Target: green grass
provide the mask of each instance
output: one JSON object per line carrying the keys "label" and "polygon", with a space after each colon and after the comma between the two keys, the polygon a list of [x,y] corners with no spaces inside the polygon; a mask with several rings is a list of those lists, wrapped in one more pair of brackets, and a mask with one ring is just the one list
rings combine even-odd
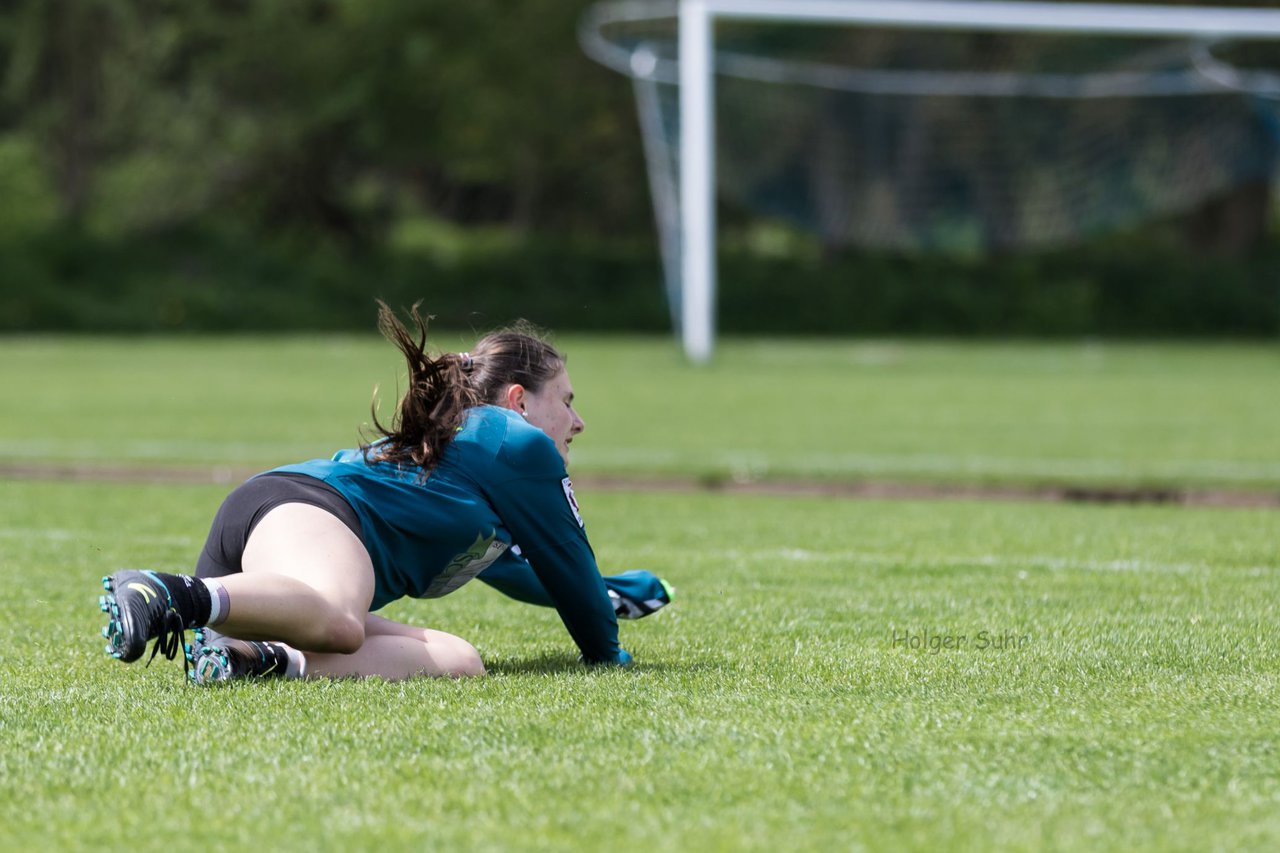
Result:
{"label": "green grass", "polygon": [[[679,475],[705,480],[804,478],[1242,488],[1276,490],[1280,482],[1280,349],[1270,344],[1221,345],[727,341],[709,369],[690,369],[669,340],[568,338],[563,341],[589,430],[573,447],[576,474]],[[0,462],[48,460],[87,465],[154,464],[262,468],[352,445],[367,420],[374,383],[381,383],[389,417],[400,365],[390,345],[372,337],[140,339],[0,338]],[[469,339],[443,332],[439,345],[462,349]]]}
{"label": "green grass", "polygon": [[[0,832],[0,849],[557,849],[597,850],[632,843],[659,850],[1275,849],[1280,842],[1280,511],[998,502],[880,502],[722,494],[579,490],[593,543],[604,569],[653,568],[679,588],[676,606],[621,630],[638,663],[631,671],[584,671],[555,613],[519,604],[475,583],[439,601],[395,603],[387,615],[457,633],[478,646],[491,676],[471,681],[257,683],[191,690],[174,663],[122,666],[101,653],[97,578],[120,567],[189,568],[228,485],[3,479],[25,465],[183,466],[227,476],[328,452],[355,441],[375,380],[393,390],[398,366],[391,348],[373,338],[0,339]],[[667,340],[564,339],[589,431],[574,446],[575,474],[686,475],[702,479],[794,477],[1280,489],[1280,352],[1271,346],[730,342],[710,369],[687,368]],[[948,649],[913,648],[900,637],[951,637]]]}
{"label": "green grass", "polygon": [[[1275,700],[1280,683],[1280,512],[992,503],[886,503],[703,494],[584,494],[582,504],[604,567],[650,566],[678,584],[678,604],[650,619],[622,625],[622,639],[639,661],[632,671],[584,672],[553,612],[515,603],[476,583],[440,601],[397,603],[390,615],[459,633],[481,649],[491,677],[473,681],[258,683],[202,691],[184,686],[175,663],[122,666],[101,653],[95,588],[100,573],[117,566],[188,566],[225,486],[10,482],[0,492],[0,779],[0,847],[7,849],[336,849],[608,849],[626,838],[654,849],[1009,849],[1273,849],[1280,840],[1280,717]],[[965,636],[958,647],[932,653],[893,642],[903,634]],[[1019,638],[1005,648],[981,647],[983,633]]]}

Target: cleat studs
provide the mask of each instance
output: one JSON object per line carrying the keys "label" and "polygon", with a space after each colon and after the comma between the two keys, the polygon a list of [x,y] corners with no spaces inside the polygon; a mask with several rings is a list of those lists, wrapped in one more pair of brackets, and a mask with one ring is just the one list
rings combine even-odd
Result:
{"label": "cleat studs", "polygon": [[102,636],[105,638],[110,639],[111,635],[109,628],[109,626],[104,626],[101,630]]}

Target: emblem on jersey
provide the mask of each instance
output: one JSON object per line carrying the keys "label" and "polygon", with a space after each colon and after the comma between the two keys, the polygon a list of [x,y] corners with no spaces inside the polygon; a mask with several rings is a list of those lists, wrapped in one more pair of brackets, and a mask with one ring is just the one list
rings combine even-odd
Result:
{"label": "emblem on jersey", "polygon": [[455,590],[473,578],[497,560],[508,549],[509,544],[496,538],[496,531],[491,531],[487,537],[479,533],[476,539],[467,550],[455,556],[440,574],[435,577],[429,587],[420,597],[425,598],[440,597]]}
{"label": "emblem on jersey", "polygon": [[575,497],[572,484],[569,477],[562,478],[562,486],[568,503],[574,517],[580,527],[584,527],[584,522],[582,518],[578,504]]}

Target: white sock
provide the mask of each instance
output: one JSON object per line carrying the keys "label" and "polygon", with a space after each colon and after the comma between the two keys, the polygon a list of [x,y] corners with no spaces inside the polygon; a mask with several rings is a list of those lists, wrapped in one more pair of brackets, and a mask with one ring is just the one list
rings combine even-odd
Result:
{"label": "white sock", "polygon": [[285,644],[281,644],[287,650],[288,662],[285,673],[285,677],[293,679],[298,678],[305,678],[306,670],[306,659],[304,653]]}
{"label": "white sock", "polygon": [[229,597],[223,585],[217,579],[211,578],[200,579],[209,591],[211,602],[210,614],[207,625],[212,626],[219,624],[228,617],[230,606]]}

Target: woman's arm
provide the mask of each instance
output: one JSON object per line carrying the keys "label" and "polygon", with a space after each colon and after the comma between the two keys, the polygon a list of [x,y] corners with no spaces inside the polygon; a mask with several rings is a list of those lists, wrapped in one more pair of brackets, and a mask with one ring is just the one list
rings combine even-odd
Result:
{"label": "woman's arm", "polygon": [[[638,569],[603,577],[616,615],[620,618],[633,619],[649,615],[672,601],[671,589],[663,580],[647,570]],[[508,552],[498,561],[478,575],[478,579],[508,596],[522,602],[542,606],[555,605],[530,564],[522,558]]]}
{"label": "woman's arm", "polygon": [[587,663],[618,663],[629,659],[618,644],[615,612],[574,505],[569,503],[567,478],[535,476],[505,483],[491,492],[491,499],[550,603],[556,610]]}

